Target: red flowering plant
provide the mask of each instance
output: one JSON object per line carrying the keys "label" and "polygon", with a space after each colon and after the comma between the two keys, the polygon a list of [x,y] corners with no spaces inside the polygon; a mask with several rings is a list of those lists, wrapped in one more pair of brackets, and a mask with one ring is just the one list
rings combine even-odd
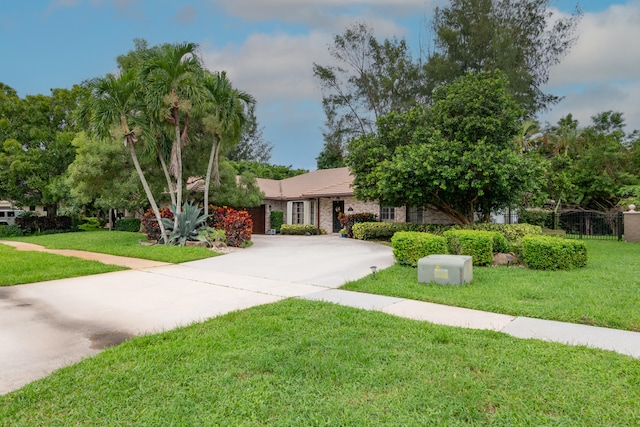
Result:
{"label": "red flowering plant", "polygon": [[209,210],[211,214],[206,223],[211,227],[223,230],[225,231],[226,241],[227,245],[235,247],[241,247],[251,240],[253,222],[249,214],[245,210],[240,211],[229,207],[217,207],[210,205]]}
{"label": "red flowering plant", "polygon": [[[148,240],[160,240],[161,236],[161,231],[154,213],[152,209],[148,209],[144,214],[141,221],[142,226],[147,236]],[[169,207],[165,207],[160,210],[160,214],[161,218],[173,219],[173,213],[171,212]]]}

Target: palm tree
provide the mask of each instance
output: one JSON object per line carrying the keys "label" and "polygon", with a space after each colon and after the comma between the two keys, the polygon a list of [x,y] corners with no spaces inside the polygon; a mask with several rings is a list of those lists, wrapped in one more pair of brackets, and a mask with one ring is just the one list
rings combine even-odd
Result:
{"label": "palm tree", "polygon": [[208,214],[208,197],[212,171],[214,175],[214,186],[220,186],[219,161],[220,152],[224,142],[230,145],[237,144],[241,137],[243,128],[247,121],[246,111],[249,105],[255,103],[253,97],[245,92],[234,89],[225,72],[214,74],[208,74],[204,80],[204,84],[210,96],[210,111],[204,120],[206,128],[212,135],[212,145],[205,179],[204,202],[205,215]]}
{"label": "palm tree", "polygon": [[105,77],[92,79],[87,83],[92,93],[81,107],[80,112],[81,118],[89,123],[91,132],[103,138],[119,136],[123,137],[124,143],[128,148],[133,162],[149,202],[150,203],[159,225],[163,242],[168,243],[167,234],[161,219],[159,210],[147,181],[139,163],[135,148],[141,134],[141,128],[146,120],[140,102],[142,98],[136,76],[133,71],[125,71],[119,77],[109,74]]}
{"label": "palm tree", "polygon": [[537,121],[530,119],[525,119],[522,123],[519,131],[514,137],[514,141],[519,149],[519,154],[523,154],[527,149],[531,148],[533,142],[540,137],[540,127]]}
{"label": "palm tree", "polygon": [[203,68],[201,61],[196,54],[197,45],[192,42],[172,45],[164,45],[145,60],[141,68],[140,76],[146,88],[146,97],[149,108],[157,119],[169,124],[173,127],[173,139],[169,164],[169,171],[176,180],[176,206],[182,206],[183,179],[182,174],[182,149],[187,139],[192,111],[202,105],[206,99],[206,92],[201,84],[201,79]]}

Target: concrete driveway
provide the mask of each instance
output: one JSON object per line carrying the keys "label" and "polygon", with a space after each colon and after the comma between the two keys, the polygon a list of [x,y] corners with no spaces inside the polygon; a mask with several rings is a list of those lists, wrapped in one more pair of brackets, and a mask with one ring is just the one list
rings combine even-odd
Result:
{"label": "concrete driveway", "polygon": [[273,302],[286,298],[313,294],[325,289],[339,287],[347,281],[363,277],[371,273],[371,265],[382,269],[393,264],[391,248],[377,244],[332,236],[254,236],[252,247],[218,257],[187,263],[0,288],[0,395],[14,390],[59,368],[71,364],[136,335],[160,332],[233,311]]}

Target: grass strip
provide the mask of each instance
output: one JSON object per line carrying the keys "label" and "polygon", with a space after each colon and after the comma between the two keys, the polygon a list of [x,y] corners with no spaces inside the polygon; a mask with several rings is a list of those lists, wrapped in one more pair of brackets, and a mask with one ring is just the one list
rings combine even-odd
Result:
{"label": "grass strip", "polygon": [[11,247],[0,244],[0,286],[6,286],[82,276],[116,271],[125,270],[127,268],[110,265],[106,265],[96,261],[91,261],[58,255],[32,251],[18,251]]}
{"label": "grass strip", "polygon": [[44,246],[51,249],[71,249],[158,261],[173,263],[179,263],[203,259],[219,255],[215,252],[203,247],[186,247],[163,245],[143,246],[139,243],[146,241],[146,235],[139,233],[116,231],[102,231],[65,233],[45,235],[20,237],[13,237],[9,240],[23,241]]}
{"label": "grass strip", "polygon": [[419,300],[518,316],[523,316],[636,331],[640,331],[640,277],[636,266],[640,257],[640,245],[631,243],[607,241],[586,241],[589,259],[587,267],[566,271],[538,271],[517,267],[473,267],[473,283],[464,287],[417,283],[417,269],[395,265],[378,273],[375,281],[371,276],[344,285],[343,289]]}
{"label": "grass strip", "polygon": [[167,333],[134,339],[0,398],[0,423],[13,426],[56,425],[199,425],[298,426],[373,425],[379,426],[560,425],[639,425],[640,419],[637,403],[640,399],[640,365],[636,359],[610,352],[532,340],[521,340],[499,333],[441,326],[319,302],[289,300],[234,313]]}

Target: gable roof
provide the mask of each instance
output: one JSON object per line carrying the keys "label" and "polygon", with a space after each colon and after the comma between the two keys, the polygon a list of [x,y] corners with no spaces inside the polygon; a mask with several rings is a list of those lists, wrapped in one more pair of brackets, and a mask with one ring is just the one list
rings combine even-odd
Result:
{"label": "gable roof", "polygon": [[279,200],[288,200],[312,198],[327,197],[344,197],[353,195],[352,183],[354,179],[348,167],[327,169],[318,170],[281,180],[277,180],[257,178],[256,182],[265,195],[264,199]]}

